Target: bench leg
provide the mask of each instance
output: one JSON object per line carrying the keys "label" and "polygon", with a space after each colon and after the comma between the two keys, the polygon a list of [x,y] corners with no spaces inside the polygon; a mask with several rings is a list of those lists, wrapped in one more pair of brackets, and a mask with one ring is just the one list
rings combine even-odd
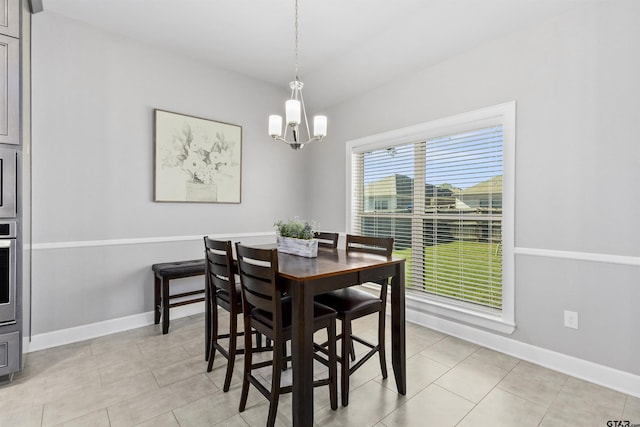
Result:
{"label": "bench leg", "polygon": [[163,334],[167,334],[169,327],[169,304],[170,306],[169,299],[169,280],[166,276],[162,280],[162,328]]}
{"label": "bench leg", "polygon": [[161,315],[160,308],[162,302],[161,299],[161,281],[159,277],[154,275],[154,323],[159,325]]}

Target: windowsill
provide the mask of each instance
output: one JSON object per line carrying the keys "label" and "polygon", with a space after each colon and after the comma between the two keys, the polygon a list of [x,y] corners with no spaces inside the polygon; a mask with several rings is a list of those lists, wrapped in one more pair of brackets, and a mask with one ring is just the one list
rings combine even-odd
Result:
{"label": "windowsill", "polygon": [[473,326],[495,331],[504,334],[512,334],[515,330],[515,323],[505,320],[502,315],[487,313],[476,311],[460,306],[456,306],[431,300],[410,294],[406,294],[406,309],[446,318],[452,320]]}

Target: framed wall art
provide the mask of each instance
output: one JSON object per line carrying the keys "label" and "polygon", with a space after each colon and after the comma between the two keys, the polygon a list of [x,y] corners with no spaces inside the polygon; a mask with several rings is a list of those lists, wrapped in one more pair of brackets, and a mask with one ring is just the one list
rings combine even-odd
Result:
{"label": "framed wall art", "polygon": [[241,203],[241,168],[242,130],[241,126],[155,109],[154,114],[155,170],[155,188],[154,201],[160,202]]}

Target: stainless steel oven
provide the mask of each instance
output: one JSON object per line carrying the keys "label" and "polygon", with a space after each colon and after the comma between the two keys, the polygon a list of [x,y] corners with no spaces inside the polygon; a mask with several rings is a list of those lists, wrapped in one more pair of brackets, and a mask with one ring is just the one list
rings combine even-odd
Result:
{"label": "stainless steel oven", "polygon": [[4,148],[0,148],[0,218],[16,218],[16,199],[17,153],[16,149]]}
{"label": "stainless steel oven", "polygon": [[0,326],[16,323],[16,221],[0,221]]}

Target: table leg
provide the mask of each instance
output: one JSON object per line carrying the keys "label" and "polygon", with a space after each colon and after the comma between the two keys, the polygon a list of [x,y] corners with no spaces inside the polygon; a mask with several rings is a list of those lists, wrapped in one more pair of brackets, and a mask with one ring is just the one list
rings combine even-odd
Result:
{"label": "table leg", "polygon": [[294,282],[291,287],[292,307],[292,358],[293,380],[293,423],[294,427],[313,426],[313,324],[313,297],[310,292],[305,292],[305,282]]}
{"label": "table leg", "polygon": [[405,325],[405,263],[398,263],[396,269],[396,273],[392,279],[391,284],[391,293],[392,349],[392,364],[398,392],[402,395],[406,395],[406,348]]}

